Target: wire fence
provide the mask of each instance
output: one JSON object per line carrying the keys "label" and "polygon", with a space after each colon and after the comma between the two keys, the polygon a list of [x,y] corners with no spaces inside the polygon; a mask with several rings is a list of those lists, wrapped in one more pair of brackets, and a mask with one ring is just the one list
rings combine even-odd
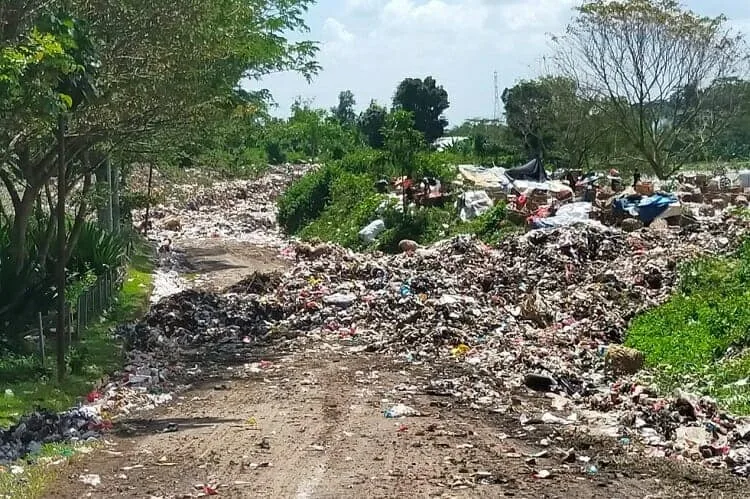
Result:
{"label": "wire fence", "polygon": [[[125,264],[107,271],[101,275],[77,297],[74,304],[68,302],[66,310],[65,332],[68,345],[73,345],[81,339],[83,331],[93,322],[100,319],[106,310],[110,309],[123,285],[127,272]],[[44,364],[46,360],[47,349],[45,336],[48,332],[57,335],[56,325],[57,315],[56,311],[46,313],[38,312],[38,323],[35,327],[34,336],[37,336],[39,344],[39,353]]]}

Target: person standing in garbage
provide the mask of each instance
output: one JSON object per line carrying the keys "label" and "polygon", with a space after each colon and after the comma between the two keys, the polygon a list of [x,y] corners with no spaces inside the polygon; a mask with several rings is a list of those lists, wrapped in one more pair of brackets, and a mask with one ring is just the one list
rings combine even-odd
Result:
{"label": "person standing in garbage", "polygon": [[633,183],[632,185],[634,189],[639,182],[640,182],[641,176],[640,172],[639,171],[636,166],[633,172]]}

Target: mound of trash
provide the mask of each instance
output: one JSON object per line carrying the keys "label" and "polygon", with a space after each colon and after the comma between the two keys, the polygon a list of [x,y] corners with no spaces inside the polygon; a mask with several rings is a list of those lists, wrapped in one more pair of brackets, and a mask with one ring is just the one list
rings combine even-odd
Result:
{"label": "mound of trash", "polygon": [[82,407],[61,413],[57,413],[40,410],[24,416],[18,423],[6,430],[0,430],[0,464],[8,464],[31,454],[38,453],[44,444],[52,443],[89,441],[96,440],[101,437],[101,431],[105,428],[105,424],[95,410],[86,407]]}
{"label": "mound of trash", "polygon": [[279,272],[272,272],[268,273],[256,271],[244,278],[239,282],[226,288],[223,293],[230,294],[264,294],[271,293],[279,287],[282,281],[282,274]]}
{"label": "mound of trash", "polygon": [[286,314],[284,306],[266,300],[241,298],[234,296],[191,290],[186,290],[165,298],[151,308],[148,314],[138,323],[118,326],[117,335],[123,339],[125,347],[129,350],[167,355],[179,355],[179,348],[188,349],[202,346],[241,341],[256,343],[267,339],[271,331],[271,321],[282,319]]}

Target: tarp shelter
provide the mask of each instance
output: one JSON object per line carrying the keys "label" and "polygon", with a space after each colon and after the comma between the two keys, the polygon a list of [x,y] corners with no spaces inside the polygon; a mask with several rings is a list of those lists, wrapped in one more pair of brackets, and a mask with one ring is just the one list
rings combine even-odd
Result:
{"label": "tarp shelter", "polygon": [[674,209],[675,206],[679,206],[679,202],[676,196],[672,194],[655,194],[651,196],[625,196],[615,199],[613,203],[613,210],[616,212],[623,212],[637,217],[645,224],[649,224],[662,215],[669,209]]}
{"label": "tarp shelter", "polygon": [[546,182],[549,178],[542,164],[541,160],[537,158],[529,162],[524,165],[506,170],[505,174],[513,180],[522,180],[540,182]]}

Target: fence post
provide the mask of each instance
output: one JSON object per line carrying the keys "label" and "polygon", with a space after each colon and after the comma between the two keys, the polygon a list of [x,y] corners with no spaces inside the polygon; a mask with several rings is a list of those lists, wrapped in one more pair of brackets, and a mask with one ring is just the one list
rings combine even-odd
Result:
{"label": "fence post", "polygon": [[42,367],[46,367],[45,337],[44,333],[42,313],[39,311],[38,315],[40,335],[40,347],[41,351]]}

